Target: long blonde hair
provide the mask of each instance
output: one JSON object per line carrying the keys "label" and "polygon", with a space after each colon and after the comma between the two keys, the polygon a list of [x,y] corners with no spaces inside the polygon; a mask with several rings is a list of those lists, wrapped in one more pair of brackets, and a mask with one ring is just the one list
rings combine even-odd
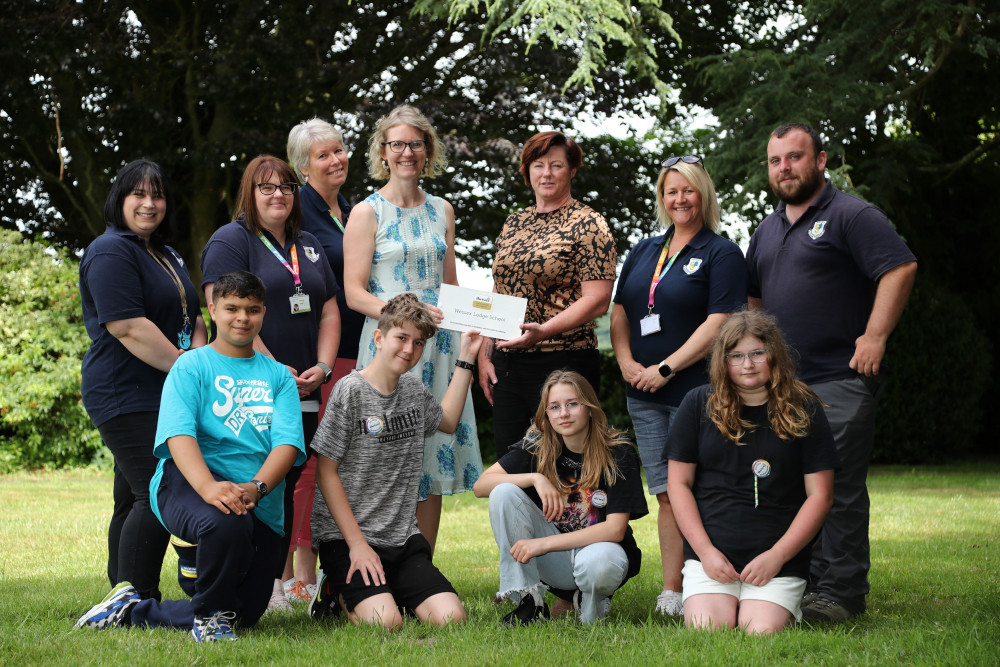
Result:
{"label": "long blonde hair", "polygon": [[740,413],[743,406],[742,398],[731,381],[725,356],[746,336],[752,336],[761,341],[766,349],[770,373],[766,388],[768,393],[767,412],[770,425],[781,440],[791,440],[809,435],[812,419],[808,405],[810,399],[818,400],[816,395],[806,384],[795,378],[795,366],[783,337],[774,319],[761,311],[745,310],[734,314],[728,318],[713,341],[710,356],[709,367],[712,391],[707,403],[708,416],[726,438],[736,443],[755,425],[742,419]]}
{"label": "long blonde hair", "polygon": [[565,495],[570,491],[564,488],[557,475],[556,462],[565,444],[561,435],[552,430],[546,411],[550,391],[556,384],[565,384],[573,387],[581,404],[589,408],[590,416],[583,455],[582,467],[578,484],[584,488],[598,488],[602,475],[609,485],[616,484],[619,474],[612,448],[618,446],[632,446],[626,434],[608,426],[606,415],[600,405],[596,393],[591,385],[582,375],[574,371],[556,370],[548,376],[541,390],[541,399],[536,412],[532,429],[539,436],[535,442],[528,445],[528,450],[536,456],[538,471]]}

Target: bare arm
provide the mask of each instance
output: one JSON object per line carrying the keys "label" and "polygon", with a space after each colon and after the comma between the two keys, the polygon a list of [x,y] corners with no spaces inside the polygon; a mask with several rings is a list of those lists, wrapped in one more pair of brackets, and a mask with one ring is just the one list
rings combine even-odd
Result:
{"label": "bare arm", "polygon": [[612,308],[610,330],[611,343],[624,380],[634,387],[645,367],[633,358],[630,343],[630,324],[624,308],[621,304],[615,304]]}
{"label": "bare arm", "polygon": [[[728,317],[729,313],[715,313],[709,315],[706,319],[689,337],[682,346],[668,355],[664,360],[674,372],[684,369],[701,360],[706,356],[714,338]],[[635,386],[642,391],[654,392],[666,384],[669,379],[659,374],[658,363],[645,368]]]}
{"label": "bare arm", "polygon": [[192,336],[191,345],[192,349],[195,348],[201,347],[207,344],[207,327],[201,315],[200,314],[195,317],[194,331]]}
{"label": "bare arm", "polygon": [[[323,363],[331,368],[335,365],[341,334],[341,326],[339,310],[335,295],[325,302],[322,310],[319,326],[317,348],[317,361]],[[312,366],[304,371],[296,380],[301,395],[308,395],[321,385],[325,379],[325,372],[318,366]]]}
{"label": "bare arm", "polygon": [[748,296],[748,308],[751,310],[762,310],[762,298],[756,297]]}
{"label": "bare arm", "polygon": [[624,537],[629,519],[629,513],[615,513],[606,515],[605,520],[582,529],[540,538],[518,540],[511,548],[511,555],[519,562],[526,563],[533,557],[540,556],[553,551],[562,551],[586,546],[599,542],[620,542]]}
{"label": "bare arm", "polygon": [[[464,406],[468,396],[468,390],[473,378],[473,372],[462,368],[456,367],[449,385],[441,402],[443,414],[438,430],[447,433],[454,433],[459,423]],[[474,363],[483,339],[475,330],[462,333],[459,360]]]}
{"label": "bare arm", "polygon": [[912,289],[915,280],[917,264],[914,260],[896,267],[886,272],[879,281],[872,310],[864,334],[856,339],[856,351],[849,364],[850,368],[867,376],[877,375],[885,352],[886,341],[898,322]]}
{"label": "bare arm", "polygon": [[780,571],[781,567],[804,548],[820,529],[833,501],[834,470],[825,470],[815,473],[804,475],[804,479],[807,498],[784,534],[773,547],[754,558],[740,574],[740,581],[758,586],[765,585]]}
{"label": "bare arm", "polygon": [[322,455],[318,455],[316,478],[331,515],[349,547],[351,563],[345,583],[350,581],[355,571],[360,571],[366,585],[385,585],[385,575],[379,557],[368,544],[355,518],[339,475],[339,463]]}
{"label": "bare arm", "polygon": [[507,341],[501,341],[496,346],[501,349],[506,348],[524,349],[529,348],[542,341],[591,321],[603,315],[607,312],[610,303],[613,284],[612,280],[591,280],[581,282],[581,297],[562,312],[543,323],[525,323],[521,326],[523,334],[517,338]]}
{"label": "bare arm", "polygon": [[455,215],[453,207],[449,202],[445,200],[444,205],[446,217],[446,244],[447,248],[443,263],[443,283],[458,286],[455,252]]}
{"label": "bare arm", "polygon": [[344,289],[348,306],[355,311],[377,319],[385,302],[369,293],[368,285],[375,248],[375,238],[377,231],[377,219],[374,211],[369,204],[361,202],[352,209],[344,234],[344,246],[351,250],[344,253]]}
{"label": "bare arm", "polygon": [[172,343],[168,339],[152,321],[145,317],[138,317],[107,322],[105,326],[108,332],[122,343],[131,354],[150,366],[165,372],[169,371],[182,352]]}
{"label": "bare arm", "polygon": [[504,483],[511,483],[523,489],[534,487],[542,502],[542,510],[548,521],[553,521],[559,517],[563,511],[565,503],[565,498],[542,473],[527,473],[509,474],[499,463],[495,463],[481,475],[474,485],[473,491],[477,498],[488,497],[495,487]]}
{"label": "bare arm", "polygon": [[696,469],[696,464],[670,460],[668,468],[668,494],[676,522],[684,537],[698,556],[706,573],[713,579],[722,583],[731,583],[737,580],[738,576],[734,568],[728,560],[712,543],[704,528],[692,490]]}

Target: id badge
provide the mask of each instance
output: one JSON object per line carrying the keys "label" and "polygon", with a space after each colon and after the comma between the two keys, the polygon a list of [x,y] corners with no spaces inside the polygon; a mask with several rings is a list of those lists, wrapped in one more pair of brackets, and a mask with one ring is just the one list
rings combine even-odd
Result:
{"label": "id badge", "polygon": [[311,311],[309,295],[304,293],[299,293],[289,296],[291,313],[294,315],[296,314],[307,313]]}
{"label": "id badge", "polygon": [[658,313],[652,313],[643,318],[640,322],[641,335],[645,336],[660,332],[661,331],[660,322],[660,317]]}

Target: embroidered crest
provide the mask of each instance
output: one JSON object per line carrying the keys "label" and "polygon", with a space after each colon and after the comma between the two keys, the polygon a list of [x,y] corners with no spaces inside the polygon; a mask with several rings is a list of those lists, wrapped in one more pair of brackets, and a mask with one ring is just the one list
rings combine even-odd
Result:
{"label": "embroidered crest", "polygon": [[687,264],[683,266],[683,270],[687,275],[691,275],[699,270],[703,262],[703,260],[699,258],[691,258]]}
{"label": "embroidered crest", "polygon": [[822,236],[825,232],[825,228],[827,224],[827,221],[816,221],[808,232],[809,237],[815,240]]}
{"label": "embroidered crest", "polygon": [[314,264],[318,261],[320,257],[316,250],[310,246],[303,246],[306,255]]}

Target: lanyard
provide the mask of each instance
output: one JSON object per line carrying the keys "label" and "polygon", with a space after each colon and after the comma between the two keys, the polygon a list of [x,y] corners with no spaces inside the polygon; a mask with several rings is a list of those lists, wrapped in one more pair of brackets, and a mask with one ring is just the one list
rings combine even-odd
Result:
{"label": "lanyard", "polygon": [[653,311],[654,301],[654,293],[656,288],[663,277],[669,270],[676,259],[679,255],[680,251],[674,254],[667,263],[665,269],[663,266],[667,256],[669,245],[671,239],[669,237],[665,242],[654,271],[649,294],[648,306],[650,315]]}
{"label": "lanyard", "polygon": [[265,236],[262,232],[258,232],[257,236],[262,242],[293,276],[296,287],[296,293],[301,293],[301,281],[299,275],[299,266],[297,256],[297,250],[293,240],[291,249],[292,265],[290,266],[283,256],[277,251],[273,245]]}
{"label": "lanyard", "polygon": [[191,328],[186,299],[186,292],[183,283],[174,269],[167,259],[157,251],[150,246],[147,246],[148,251],[156,261],[167,273],[171,278],[179,292],[181,303],[183,318],[183,323],[181,331],[178,335],[178,344],[180,349],[187,349],[190,345]]}
{"label": "lanyard", "polygon": [[342,233],[345,233],[345,227],[340,221],[334,213],[333,209],[329,209],[329,214],[332,220]]}

